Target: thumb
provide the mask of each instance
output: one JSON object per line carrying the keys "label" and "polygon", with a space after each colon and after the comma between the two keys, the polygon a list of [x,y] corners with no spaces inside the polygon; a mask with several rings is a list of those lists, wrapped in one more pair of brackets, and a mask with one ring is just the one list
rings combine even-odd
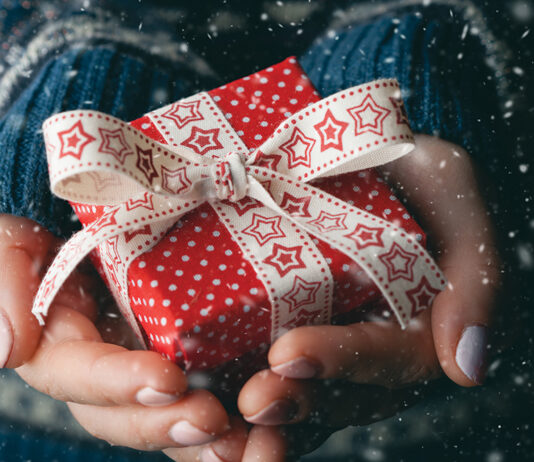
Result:
{"label": "thumb", "polygon": [[55,240],[52,234],[34,222],[28,219],[7,215],[0,215],[0,292],[3,296],[0,300],[0,367],[6,367],[15,368],[31,358],[40,338],[41,328],[36,318],[32,315],[31,310],[34,295],[37,290],[41,278],[40,274],[50,249],[54,244]]}
{"label": "thumb", "polygon": [[[0,214],[0,367],[17,368],[31,359],[39,343],[42,328],[31,311],[34,298],[45,270],[56,253],[61,241],[35,222],[25,218]],[[78,271],[72,274],[56,296],[55,303],[72,308],[90,318],[95,318],[96,306],[93,296],[93,280],[91,276]]]}
{"label": "thumb", "polygon": [[492,245],[479,243],[478,249],[466,248],[466,243],[460,248],[455,249],[454,253],[447,256],[440,264],[449,282],[447,289],[440,293],[435,300],[432,309],[432,328],[436,352],[442,368],[449,378],[463,386],[471,386],[483,384],[486,374],[489,349],[489,329],[492,313],[497,295],[499,282],[498,258]]}
{"label": "thumb", "polygon": [[494,233],[485,202],[481,196],[477,183],[478,172],[468,153],[459,146],[433,137],[418,134],[414,151],[400,160],[386,165],[384,173],[402,185],[405,198],[414,206],[427,233],[440,250],[441,257],[438,262],[449,282],[448,288],[437,296],[433,304],[431,321],[435,349],[442,368],[449,378],[463,386],[471,386],[482,383],[485,376],[488,345],[488,328],[499,282],[498,257],[495,248]]}

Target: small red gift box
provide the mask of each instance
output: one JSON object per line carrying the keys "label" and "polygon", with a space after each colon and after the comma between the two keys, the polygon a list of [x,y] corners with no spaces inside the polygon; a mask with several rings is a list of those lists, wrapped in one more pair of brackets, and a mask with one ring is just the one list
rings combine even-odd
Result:
{"label": "small red gift box", "polygon": [[[271,342],[272,305],[265,286],[236,241],[210,203],[204,203],[184,216],[149,249],[130,263],[128,270],[128,295],[130,305],[150,347],[190,369],[212,368]],[[237,134],[251,151],[263,144],[276,127],[293,114],[320,100],[319,95],[294,58],[290,58],[279,64],[208,92],[218,111],[224,115]],[[373,168],[350,173],[314,180],[312,185],[346,202],[392,223],[424,245],[424,233]],[[152,139],[164,144],[177,146],[169,126],[180,129],[184,139],[179,143],[201,155],[220,148],[220,129],[207,127],[199,110],[199,101],[186,99],[160,109],[129,124]],[[319,239],[313,238],[314,243],[328,265],[334,280],[332,317],[376,302],[382,295],[364,270],[345,254]],[[276,219],[252,212],[259,204],[248,196],[234,203],[238,216],[248,214],[252,221],[243,231],[262,245],[283,234]],[[385,108],[366,98],[355,110],[354,120],[358,131],[358,117],[370,117],[371,122],[361,122],[367,131],[380,135],[381,121],[387,116],[395,117],[397,125],[408,124],[402,104],[390,97],[392,106]],[[334,148],[348,125],[327,111],[324,120],[314,126],[324,149]],[[100,129],[100,152],[120,158],[130,155],[129,147],[118,131]],[[295,128],[293,138],[280,147],[278,154],[260,157],[260,165],[275,169],[283,155],[293,156],[295,144],[312,142]],[[291,250],[296,248],[273,245],[273,256],[263,260],[277,267],[282,276],[293,267],[291,259],[299,259]],[[318,288],[297,277],[287,300],[312,305]],[[81,222],[86,228],[105,213],[106,206],[71,202]],[[148,246],[154,232],[149,225],[140,225],[124,233],[126,242],[144,235]],[[280,332],[315,321],[308,310],[301,310],[295,318],[280,327]],[[319,229],[335,229],[340,216],[326,212],[314,221]],[[164,178],[164,189],[179,193],[186,179],[177,173]],[[306,202],[296,201],[285,208],[299,216],[306,216]],[[80,127],[75,141],[85,137],[87,145],[96,139]],[[142,170],[152,162],[138,150],[138,167]],[[407,277],[401,269],[392,279]],[[137,200],[131,207],[143,207],[143,200]],[[306,161],[294,156],[291,162],[297,163]],[[107,179],[97,176],[95,185]],[[392,258],[412,258],[397,255]]]}

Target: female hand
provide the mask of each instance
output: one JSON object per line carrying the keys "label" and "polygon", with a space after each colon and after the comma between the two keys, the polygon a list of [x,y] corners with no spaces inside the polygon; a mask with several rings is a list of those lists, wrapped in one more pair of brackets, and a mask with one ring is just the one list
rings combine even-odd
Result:
{"label": "female hand", "polygon": [[[56,298],[49,318],[41,336],[41,328],[31,312],[32,303],[44,271],[56,252],[60,242],[47,231],[30,220],[3,214],[0,218],[0,260],[0,288],[2,295],[0,310],[0,359],[5,367],[18,367],[17,372],[28,384],[56,399],[67,401],[76,418],[91,433],[112,443],[142,449],[159,449],[203,444],[214,440],[229,429],[227,413],[215,397],[206,391],[188,392],[185,374],[173,363],[164,359],[157,353],[146,351],[129,351],[125,347],[131,339],[117,318],[105,317],[99,321],[100,332],[97,328],[97,305],[95,301],[93,279],[79,271],[73,274]],[[115,343],[104,343],[103,334]]]}
{"label": "female hand", "polygon": [[[187,379],[178,366],[153,352],[127,350],[137,345],[129,327],[107,299],[108,306],[100,306],[101,317],[97,316],[96,288],[92,278],[78,271],[71,276],[56,298],[43,331],[31,311],[33,299],[45,270],[62,242],[32,220],[0,214],[0,257],[4,263],[0,267],[0,290],[3,296],[0,315],[0,359],[5,367],[13,367],[26,382],[38,390],[67,403],[74,416],[89,433],[110,443],[145,450],[164,450],[170,458],[184,462],[201,460],[207,462],[216,460],[214,454],[221,454],[227,462],[254,460],[276,462],[284,460],[284,441],[274,428],[249,428],[241,418],[229,417],[221,404],[211,393],[201,390],[187,391]],[[106,300],[97,300],[100,305]]]}
{"label": "female hand", "polygon": [[473,165],[467,153],[458,146],[430,136],[418,135],[414,152],[383,167],[383,173],[388,180],[398,187],[435,246],[434,254],[449,283],[447,288],[437,296],[431,308],[413,320],[403,331],[393,319],[378,318],[346,326],[313,326],[297,328],[284,335],[273,344],[269,352],[270,369],[254,375],[243,388],[239,397],[239,409],[251,424],[278,425],[301,422],[318,422],[323,426],[337,429],[349,425],[363,424],[387,417],[398,410],[407,394],[405,387],[438,378],[443,372],[460,386],[473,386],[483,383],[488,347],[488,329],[499,283],[499,263],[490,219],[478,191]]}

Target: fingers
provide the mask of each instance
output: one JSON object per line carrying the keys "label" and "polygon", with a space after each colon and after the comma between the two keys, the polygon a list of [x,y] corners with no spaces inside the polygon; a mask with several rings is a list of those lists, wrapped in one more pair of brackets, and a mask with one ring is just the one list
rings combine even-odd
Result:
{"label": "fingers", "polygon": [[443,259],[444,270],[449,283],[447,289],[438,295],[433,305],[432,312],[432,327],[434,334],[435,348],[441,365],[447,376],[460,385],[466,386],[482,385],[486,374],[489,339],[488,327],[490,323],[491,312],[497,296],[495,285],[499,277],[495,268],[482,266],[478,266],[476,255],[472,258],[465,257],[465,251],[462,255],[454,253]]}
{"label": "fingers", "polygon": [[103,439],[114,445],[128,446],[135,449],[153,451],[172,447],[195,446],[204,445],[213,441],[229,429],[228,417],[224,409],[217,399],[207,391],[198,390],[189,393],[182,397],[179,402],[160,408],[150,408],[139,406],[117,407],[100,407],[70,403],[69,407],[74,416],[78,421],[89,433],[98,438]]}
{"label": "fingers", "polygon": [[[262,371],[251,378],[241,391],[238,401],[239,408],[247,421],[256,425],[273,426],[293,424],[287,427],[289,433],[296,423],[318,425],[332,429],[343,428],[349,425],[366,425],[389,417],[402,408],[412,404],[420,397],[420,392],[409,388],[395,390],[372,385],[362,385],[343,380],[315,381],[284,378],[270,371]],[[286,408],[278,403],[282,402],[291,403],[292,414],[284,413]]]}
{"label": "fingers", "polygon": [[488,342],[488,330],[499,284],[499,259],[496,251],[492,226],[484,203],[478,192],[474,169],[467,153],[456,145],[428,136],[417,136],[416,149],[404,159],[386,166],[391,177],[403,185],[403,193],[419,213],[424,229],[428,231],[431,238],[442,250],[438,262],[450,284],[448,289],[437,296],[432,309],[432,325],[436,349],[442,368],[451,379],[462,386],[470,386],[482,383],[485,377]]}
{"label": "fingers", "polygon": [[225,433],[213,442],[205,445],[186,448],[173,449],[167,449],[163,451],[169,458],[178,462],[198,461],[203,462],[241,462],[247,440],[248,432],[247,426],[244,421],[240,418],[234,416],[230,418],[230,424],[231,428]]}
{"label": "fingers", "polygon": [[439,364],[435,353],[428,313],[423,313],[403,330],[395,323],[390,321],[359,323],[347,326],[312,326],[302,327],[289,331],[272,345],[268,357],[272,371],[284,377],[298,379],[321,378],[348,378],[357,383],[379,385],[390,388],[396,388],[431,379],[439,376]]}
{"label": "fingers", "polygon": [[[49,232],[31,220],[8,215],[0,215],[0,291],[2,299],[0,303],[0,367],[18,367],[31,358],[38,344],[41,333],[41,326],[31,312],[32,304],[44,271],[56,252],[60,242]],[[56,298],[56,301],[72,307],[90,317],[95,317],[96,306],[90,294],[91,280],[89,276],[76,272],[68,280]]]}
{"label": "fingers", "polygon": [[279,425],[301,421],[308,417],[313,408],[312,404],[314,395],[313,384],[309,381],[285,379],[269,370],[265,370],[255,374],[244,386],[239,393],[238,406],[240,411],[248,422],[257,425]]}
{"label": "fingers", "polygon": [[243,455],[242,462],[257,462],[261,461],[270,462],[282,462],[286,460],[287,445],[286,440],[279,427],[269,427],[256,425],[250,430]]}
{"label": "fingers", "polygon": [[187,382],[184,374],[178,366],[154,352],[144,351],[129,351],[117,345],[102,343],[99,333],[89,319],[74,310],[58,306],[50,315],[41,346],[29,362],[17,370],[24,380],[37,389],[59,400],[102,406],[134,404],[141,404],[149,406],[163,406],[175,402],[187,387]]}
{"label": "fingers", "polygon": [[248,435],[248,429],[246,424],[241,418],[233,417],[230,420],[231,430],[220,438],[203,448],[200,453],[200,460],[203,462],[241,462]]}
{"label": "fingers", "polygon": [[31,313],[31,309],[34,295],[39,285],[40,279],[40,272],[50,248],[56,242],[51,234],[31,220],[7,215],[0,215],[0,292],[2,296],[0,303],[0,367],[16,367],[23,363],[32,356],[40,338],[41,329],[36,318]]}
{"label": "fingers", "polygon": [[164,450],[163,452],[173,460],[180,462],[269,462],[282,462],[286,460],[286,452],[287,448],[286,439],[281,429],[277,427],[254,426],[248,431],[245,423],[240,418],[232,417],[230,430],[214,442],[201,447],[194,447]]}

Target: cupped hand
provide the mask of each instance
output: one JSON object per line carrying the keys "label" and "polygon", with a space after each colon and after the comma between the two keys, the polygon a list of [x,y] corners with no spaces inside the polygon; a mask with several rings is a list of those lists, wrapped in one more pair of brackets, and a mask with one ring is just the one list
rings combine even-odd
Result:
{"label": "cupped hand", "polygon": [[431,309],[412,320],[403,331],[392,317],[370,317],[367,321],[345,326],[311,326],[294,329],[275,341],[269,352],[270,370],[260,372],[251,378],[240,392],[238,407],[248,422],[261,425],[275,425],[316,422],[331,431],[349,425],[361,425],[390,416],[414,397],[411,386],[437,378],[444,373],[457,384],[468,387],[484,382],[489,345],[488,332],[499,286],[500,272],[492,225],[483,201],[479,194],[473,165],[468,155],[462,148],[434,137],[419,135],[413,152],[401,159],[386,165],[382,170],[384,175],[407,201],[417,220],[427,232],[429,240],[434,245],[433,252],[449,283],[447,288],[437,296]]}
{"label": "cupped hand", "polygon": [[225,409],[212,394],[204,390],[188,391],[185,374],[178,366],[153,352],[128,350],[124,345],[131,344],[131,336],[120,317],[98,316],[94,280],[80,271],[74,272],[56,298],[45,328],[41,329],[31,310],[33,299],[45,270],[62,242],[32,220],[2,214],[0,218],[0,259],[0,289],[2,296],[0,307],[0,324],[2,344],[0,350],[2,366],[17,367],[16,371],[28,384],[58,400],[66,401],[77,420],[92,434],[113,444],[148,450],[201,445],[212,441],[229,430],[229,421]]}
{"label": "cupped hand", "polygon": [[0,214],[0,290],[2,294],[0,309],[0,365],[14,368],[28,384],[58,400],[66,401],[75,418],[89,433],[112,444],[144,450],[163,450],[172,459],[184,462],[200,460],[206,462],[222,460],[229,462],[260,460],[268,462],[284,461],[284,440],[275,428],[251,428],[241,418],[228,416],[220,402],[210,393],[204,390],[188,391],[185,374],[178,366],[155,352],[128,350],[137,346],[131,330],[109,301],[103,306],[104,299],[94,300],[98,292],[93,278],[78,270],[67,281],[55,299],[44,330],[31,313],[32,301],[44,273],[62,242],[32,220]]}

